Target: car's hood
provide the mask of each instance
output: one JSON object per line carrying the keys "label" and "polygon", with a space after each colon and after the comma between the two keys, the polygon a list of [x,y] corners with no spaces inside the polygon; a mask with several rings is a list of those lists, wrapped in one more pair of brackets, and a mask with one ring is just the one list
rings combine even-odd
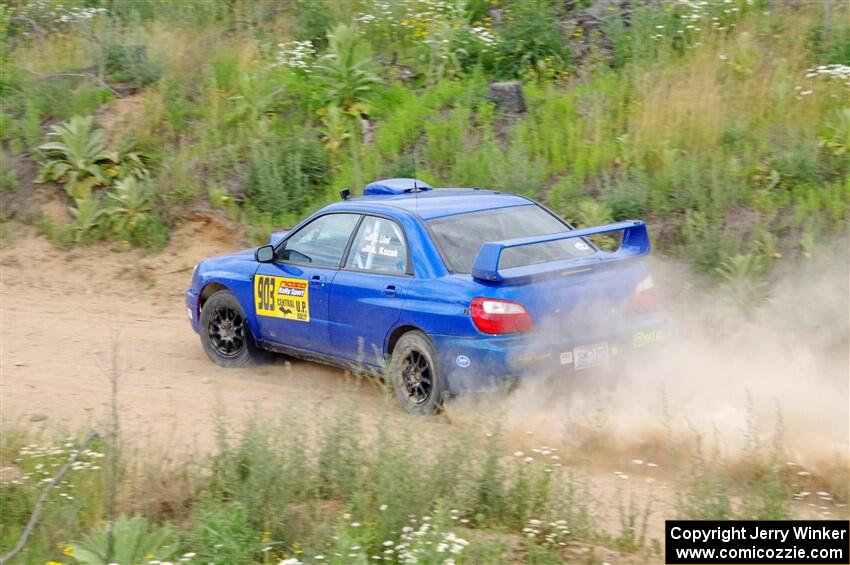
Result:
{"label": "car's hood", "polygon": [[248,268],[250,263],[256,266],[255,255],[256,248],[249,248],[225,255],[206,258],[199,263],[198,270],[203,273],[210,273],[216,271],[224,271],[236,269],[243,271]]}
{"label": "car's hood", "polygon": [[256,251],[256,247],[252,247],[242,250],[236,251],[232,253],[220,256],[215,256],[206,260],[229,259],[243,259],[247,258],[254,261],[254,256]]}

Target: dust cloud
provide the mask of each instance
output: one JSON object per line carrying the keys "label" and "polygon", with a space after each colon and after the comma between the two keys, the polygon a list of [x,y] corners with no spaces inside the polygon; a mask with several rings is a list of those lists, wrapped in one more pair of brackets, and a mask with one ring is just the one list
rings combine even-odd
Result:
{"label": "dust cloud", "polygon": [[785,457],[815,470],[818,465],[847,467],[850,418],[848,343],[850,335],[846,246],[831,256],[800,261],[765,288],[756,287],[751,311],[745,313],[722,292],[702,285],[682,266],[659,260],[649,263],[667,320],[664,343],[653,350],[604,372],[589,371],[547,376],[527,375],[513,391],[457,401],[478,415],[500,419],[510,440],[525,445],[567,445],[593,459],[607,456],[655,458],[672,443],[692,441],[716,442],[725,453],[739,453],[749,444],[770,445],[780,433]]}

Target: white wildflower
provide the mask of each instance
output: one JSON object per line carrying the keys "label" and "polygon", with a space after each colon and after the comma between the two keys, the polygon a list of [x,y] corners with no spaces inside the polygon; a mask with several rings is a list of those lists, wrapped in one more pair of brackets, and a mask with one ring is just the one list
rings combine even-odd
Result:
{"label": "white wildflower", "polygon": [[312,62],[318,52],[309,39],[302,41],[295,41],[278,44],[277,61],[277,65],[299,70],[307,73],[311,72]]}

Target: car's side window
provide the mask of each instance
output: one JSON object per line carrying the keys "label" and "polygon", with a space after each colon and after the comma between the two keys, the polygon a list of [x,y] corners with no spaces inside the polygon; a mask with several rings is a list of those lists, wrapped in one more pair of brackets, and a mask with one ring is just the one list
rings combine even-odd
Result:
{"label": "car's side window", "polygon": [[358,214],[340,214],[326,214],[315,219],[300,229],[286,240],[278,250],[277,257],[281,261],[314,266],[335,268],[339,266],[352,232],[360,217]]}
{"label": "car's side window", "polygon": [[346,268],[384,273],[407,274],[407,248],[402,228],[394,221],[384,218],[373,216],[366,216],[358,229],[352,244],[346,263]]}

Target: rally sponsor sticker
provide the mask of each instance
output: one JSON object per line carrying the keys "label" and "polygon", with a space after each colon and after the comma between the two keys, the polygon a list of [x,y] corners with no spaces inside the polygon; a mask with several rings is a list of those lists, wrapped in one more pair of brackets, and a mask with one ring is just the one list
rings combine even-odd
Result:
{"label": "rally sponsor sticker", "polygon": [[255,277],[254,290],[257,315],[274,317],[297,321],[310,322],[308,291],[308,283],[304,280],[261,275]]}

